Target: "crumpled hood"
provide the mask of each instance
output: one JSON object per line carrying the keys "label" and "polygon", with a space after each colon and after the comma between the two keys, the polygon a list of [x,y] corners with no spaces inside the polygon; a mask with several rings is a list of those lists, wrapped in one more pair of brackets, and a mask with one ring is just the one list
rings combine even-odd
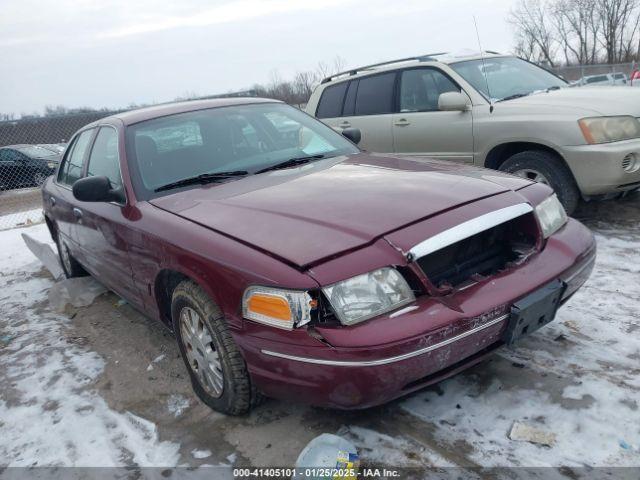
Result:
{"label": "crumpled hood", "polygon": [[376,154],[360,153],[355,155],[318,161],[296,168],[270,172],[224,183],[192,188],[151,200],[153,205],[245,243],[299,267],[307,266],[346,251],[366,245],[385,234],[438,213],[475,200],[524,187],[532,182],[493,171],[428,159],[412,159]]}
{"label": "crumpled hood", "polygon": [[619,87],[612,86],[592,87],[582,87],[564,88],[546,93],[539,93],[505,102],[514,105],[541,105],[571,107],[581,111],[589,110],[597,114],[609,116],[616,115],[631,115],[640,118],[640,88],[619,86]]}

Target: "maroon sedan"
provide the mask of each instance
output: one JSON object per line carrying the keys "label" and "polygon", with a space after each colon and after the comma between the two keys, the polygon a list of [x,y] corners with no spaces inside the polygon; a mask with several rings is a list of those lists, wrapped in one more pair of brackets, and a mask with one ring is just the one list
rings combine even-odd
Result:
{"label": "maroon sedan", "polygon": [[159,319],[175,333],[196,393],[212,408],[230,414],[243,414],[263,395],[345,409],[369,407],[405,395],[470,366],[503,344],[510,344],[552,321],[558,307],[584,283],[594,266],[595,242],[589,230],[569,218],[548,186],[488,170],[428,159],[412,159],[363,152],[356,147],[358,131],[350,130],[341,135],[297,109],[273,101],[257,99],[226,99],[165,105],[116,115],[84,127],[71,141],[56,175],[46,182],[43,193],[46,219],[68,277],[89,272],[148,316]]}

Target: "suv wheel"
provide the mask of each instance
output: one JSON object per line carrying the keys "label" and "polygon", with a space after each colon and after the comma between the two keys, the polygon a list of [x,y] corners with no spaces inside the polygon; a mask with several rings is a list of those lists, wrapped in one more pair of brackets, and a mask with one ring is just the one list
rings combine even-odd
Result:
{"label": "suv wheel", "polygon": [[580,194],[572,174],[570,170],[554,155],[543,151],[525,151],[514,155],[507,159],[499,168],[499,170],[548,185],[555,191],[560,201],[569,215],[576,209],[580,199]]}
{"label": "suv wheel", "polygon": [[69,278],[78,277],[87,275],[86,271],[83,268],[70,253],[66,245],[58,234],[56,239],[56,243],[61,264],[66,277]]}
{"label": "suv wheel", "polygon": [[203,402],[216,411],[230,415],[240,415],[248,412],[260,399],[251,382],[246,364],[227,327],[220,309],[198,285],[188,279],[176,286],[172,298],[171,310],[174,331],[177,337],[180,350],[190,376],[194,391]]}

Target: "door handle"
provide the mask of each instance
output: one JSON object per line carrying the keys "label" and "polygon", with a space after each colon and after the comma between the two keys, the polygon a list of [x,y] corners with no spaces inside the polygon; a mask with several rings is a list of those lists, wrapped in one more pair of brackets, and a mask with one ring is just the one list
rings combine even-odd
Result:
{"label": "door handle", "polygon": [[51,206],[55,206],[56,204],[56,198],[54,197],[50,197],[49,199]]}
{"label": "door handle", "polygon": [[404,118],[402,118],[398,120],[394,123],[397,126],[405,126],[410,125],[410,122]]}
{"label": "door handle", "polygon": [[347,128],[351,127],[351,126],[350,122],[346,121],[344,121],[339,124],[339,127],[343,128]]}
{"label": "door handle", "polygon": [[77,208],[73,208],[73,213],[74,215],[77,219],[81,219],[83,216],[83,212],[81,209]]}

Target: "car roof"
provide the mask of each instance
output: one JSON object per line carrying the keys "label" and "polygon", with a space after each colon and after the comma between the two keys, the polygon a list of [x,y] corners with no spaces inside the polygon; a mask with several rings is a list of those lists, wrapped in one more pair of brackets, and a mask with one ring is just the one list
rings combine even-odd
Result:
{"label": "car roof", "polygon": [[255,97],[234,97],[232,98],[221,98],[168,103],[146,107],[129,111],[118,113],[89,124],[86,128],[106,123],[116,119],[122,122],[126,126],[145,121],[170,115],[213,108],[216,108],[241,105],[269,103],[284,103],[277,100]]}
{"label": "car roof", "polygon": [[512,55],[506,55],[491,51],[481,52],[464,51],[459,53],[450,53],[446,52],[403,58],[355,68],[334,74],[322,80],[322,84],[332,83],[347,80],[354,77],[360,77],[386,71],[391,71],[416,65],[431,66],[441,64],[445,64],[449,65],[462,62],[475,60],[506,57],[515,57]]}

